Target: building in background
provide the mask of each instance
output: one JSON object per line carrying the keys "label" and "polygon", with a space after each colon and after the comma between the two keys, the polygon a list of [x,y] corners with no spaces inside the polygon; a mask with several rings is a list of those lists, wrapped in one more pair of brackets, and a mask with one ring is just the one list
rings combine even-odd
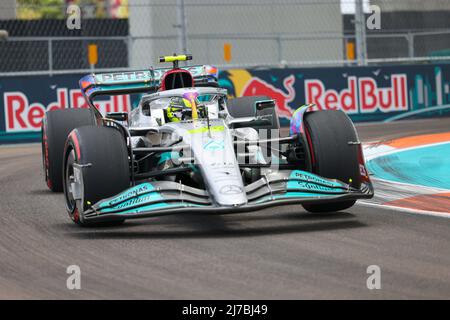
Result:
{"label": "building in background", "polygon": [[[245,1],[227,0],[184,0],[186,23],[187,45],[188,51],[193,54],[195,60],[213,64],[222,65],[226,63],[223,52],[224,44],[231,45],[231,64],[236,65],[254,64],[268,65],[280,64],[284,61],[312,61],[323,60],[334,61],[343,59],[342,26],[342,19],[340,11],[340,0],[320,1],[286,1],[252,0]],[[179,0],[153,0],[150,6],[148,0],[137,0],[129,3],[129,20],[131,36],[138,39],[133,41],[131,56],[132,67],[149,66],[159,55],[178,51],[178,28],[180,24],[178,8]]]}
{"label": "building in background", "polygon": [[379,6],[382,11],[387,11],[391,12],[396,11],[431,11],[450,10],[450,1],[446,0],[410,0],[406,1],[380,0],[370,0],[370,4]]}
{"label": "building in background", "polygon": [[[381,29],[370,30],[366,30],[367,55],[369,59],[389,59],[443,56],[450,56],[450,0],[428,0],[424,1],[410,0],[371,0],[369,4],[379,6],[381,13],[380,19],[381,23]],[[353,41],[355,29],[354,22],[354,15],[350,14],[344,14],[343,18],[344,32],[347,40]],[[367,19],[371,13],[370,12],[365,14]]]}
{"label": "building in background", "polygon": [[[72,70],[89,68],[86,51],[89,44],[97,44],[99,49],[99,63],[94,67],[103,69],[122,68],[145,68],[156,64],[160,55],[186,51],[194,55],[194,63],[206,63],[224,67],[310,66],[317,65],[351,65],[355,63],[355,15],[350,6],[355,0],[326,0],[320,1],[300,0],[67,0],[0,0],[0,28],[9,31],[9,39],[0,43],[0,72]],[[450,0],[363,0],[366,19],[370,14],[369,5],[378,5],[381,9],[381,30],[366,30],[367,55],[369,60],[377,59],[376,64],[399,58],[405,61],[437,56],[450,56]],[[80,5],[82,13],[81,30],[69,30],[66,25],[66,7],[72,4]]]}
{"label": "building in background", "polygon": [[7,19],[15,19],[16,17],[16,0],[1,0],[0,5],[0,20]]}

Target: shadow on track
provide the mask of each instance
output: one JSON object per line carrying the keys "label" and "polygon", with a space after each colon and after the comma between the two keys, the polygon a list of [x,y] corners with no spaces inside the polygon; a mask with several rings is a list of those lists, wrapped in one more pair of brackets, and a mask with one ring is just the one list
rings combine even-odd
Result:
{"label": "shadow on track", "polygon": [[366,224],[356,220],[353,214],[341,212],[322,214],[294,213],[288,213],[258,215],[252,214],[214,215],[198,215],[188,214],[147,220],[133,221],[129,220],[123,226],[102,228],[81,228],[74,225],[56,225],[62,229],[70,229],[67,235],[81,240],[104,239],[178,239],[227,238],[252,237],[283,234],[333,230],[366,227]]}
{"label": "shadow on track", "polygon": [[35,189],[27,192],[27,194],[32,195],[60,195],[57,193],[55,193],[48,189]]}

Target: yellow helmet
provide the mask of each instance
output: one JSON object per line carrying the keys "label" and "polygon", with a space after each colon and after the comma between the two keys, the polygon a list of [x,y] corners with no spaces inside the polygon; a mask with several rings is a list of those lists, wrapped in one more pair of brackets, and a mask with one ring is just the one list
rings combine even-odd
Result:
{"label": "yellow helmet", "polygon": [[196,114],[194,115],[196,108],[194,99],[189,100],[189,99],[183,97],[179,97],[171,99],[169,107],[166,110],[166,114],[167,122],[178,122],[182,120],[188,119],[197,118]]}

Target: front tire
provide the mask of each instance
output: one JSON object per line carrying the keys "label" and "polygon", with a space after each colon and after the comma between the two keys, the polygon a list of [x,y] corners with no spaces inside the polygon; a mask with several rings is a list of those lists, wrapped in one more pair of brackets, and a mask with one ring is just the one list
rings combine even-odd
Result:
{"label": "front tire", "polygon": [[[127,147],[124,138],[118,130],[113,128],[100,126],[85,126],[73,130],[70,134],[67,140],[64,153],[65,157],[64,166],[64,191],[66,203],[66,207],[70,218],[76,223],[84,226],[88,225],[93,226],[113,225],[123,223],[124,219],[118,219],[105,223],[91,223],[85,220],[83,212],[98,201],[115,195],[128,188],[130,184],[130,171]],[[81,199],[76,199],[72,183],[74,179],[74,167],[77,166],[81,168],[82,176]]]}
{"label": "front tire", "polygon": [[[343,111],[330,110],[325,111],[318,111],[305,114],[305,128],[307,141],[310,149],[312,169],[313,173],[317,174],[326,178],[336,179],[349,184],[353,187],[360,188],[361,184],[359,169],[358,154],[358,145],[348,142],[355,142],[359,141],[354,125],[348,116]],[[307,211],[314,212],[331,212],[343,210],[349,208],[355,204],[356,200],[348,200],[344,201],[319,204],[304,204],[303,206]]]}

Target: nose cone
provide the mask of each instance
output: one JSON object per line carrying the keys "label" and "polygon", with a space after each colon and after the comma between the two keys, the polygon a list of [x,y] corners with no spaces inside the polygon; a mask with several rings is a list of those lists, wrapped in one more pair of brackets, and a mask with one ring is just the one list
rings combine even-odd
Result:
{"label": "nose cone", "polygon": [[[212,188],[209,188],[210,192],[213,196],[216,203],[221,206],[238,206],[247,204],[247,199],[245,191],[243,185],[241,176],[236,177],[228,177],[223,180],[217,181],[218,180],[212,181],[214,184]],[[215,178],[217,179],[218,174]]]}
{"label": "nose cone", "polygon": [[211,131],[195,131],[197,136],[192,136],[191,145],[194,156],[197,166],[200,170],[208,191],[216,203],[221,206],[239,206],[247,203],[247,199],[240,170],[236,158],[232,139],[227,127],[221,119],[211,123]]}

